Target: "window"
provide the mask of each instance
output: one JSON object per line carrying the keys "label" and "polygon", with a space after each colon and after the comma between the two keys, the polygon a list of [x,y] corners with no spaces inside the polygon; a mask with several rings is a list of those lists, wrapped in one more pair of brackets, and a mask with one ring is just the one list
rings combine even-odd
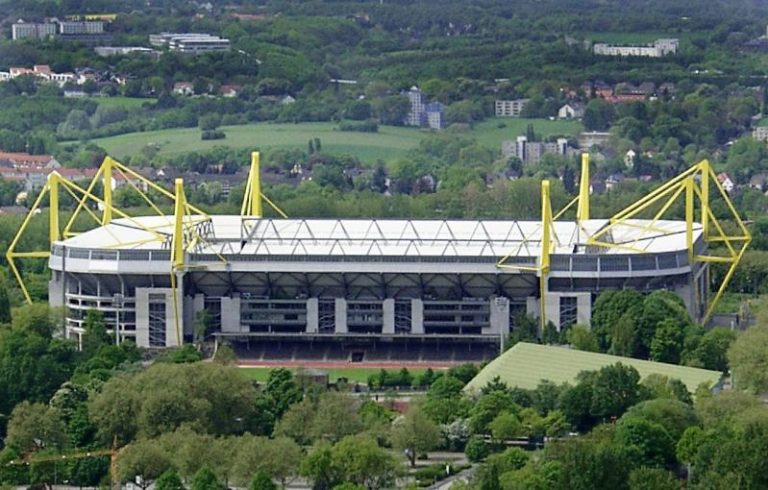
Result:
{"label": "window", "polygon": [[560,322],[559,326],[560,330],[577,322],[577,315],[578,309],[576,297],[565,296],[561,296],[559,300]]}

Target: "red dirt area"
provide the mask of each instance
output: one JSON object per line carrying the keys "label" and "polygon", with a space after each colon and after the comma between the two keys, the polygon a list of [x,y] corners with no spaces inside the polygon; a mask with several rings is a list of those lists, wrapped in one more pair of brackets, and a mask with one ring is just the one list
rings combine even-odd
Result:
{"label": "red dirt area", "polygon": [[241,360],[237,363],[239,367],[252,367],[259,368],[282,367],[297,367],[319,369],[345,369],[349,368],[372,369],[398,369],[402,368],[413,369],[428,369],[426,368],[440,369],[449,368],[463,363],[446,361],[408,362],[387,361],[381,362],[360,362],[338,361],[287,361]]}

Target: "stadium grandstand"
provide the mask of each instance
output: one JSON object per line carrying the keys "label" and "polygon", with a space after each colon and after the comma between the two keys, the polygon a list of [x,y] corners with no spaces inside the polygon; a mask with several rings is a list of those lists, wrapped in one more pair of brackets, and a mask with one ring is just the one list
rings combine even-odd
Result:
{"label": "stadium grandstand", "polygon": [[[20,258],[47,258],[51,272],[49,304],[65,307],[67,336],[82,339],[84,318],[89,309],[99,309],[120,340],[132,339],[141,347],[170,347],[194,340],[196,322],[205,310],[210,334],[233,345],[241,357],[258,360],[376,361],[459,362],[492,358],[522,315],[531,315],[560,328],[573,323],[588,324],[593,300],[603,290],[629,288],[644,291],[667,289],[679,294],[693,317],[706,322],[751,238],[707,161],[700,162],[612,217],[596,218],[589,216],[589,156],[583,155],[578,197],[554,215],[549,200],[549,181],[542,181],[540,220],[288,219],[260,190],[258,153],[254,153],[240,215],[210,216],[187,201],[181,178],[170,191],[145,180],[133,185],[156,214],[136,217],[116,207],[112,200],[114,180],[121,173],[128,183],[143,177],[108,156],[86,189],[53,172],[10,247],[7,257],[25,295],[30,300],[15,261]],[[50,212],[50,250],[22,251],[20,238],[47,195]],[[729,220],[736,223],[737,235],[727,235],[709,204],[712,199],[725,202]],[[59,222],[59,199],[64,192],[76,200],[75,212],[66,224]],[[709,264],[725,263],[728,272],[713,286]],[[682,200],[684,219],[669,219],[670,209]],[[164,213],[154,196],[160,196],[174,206],[173,214]],[[262,202],[275,208],[274,217],[264,217]],[[90,228],[81,224],[89,217],[95,222]]]}

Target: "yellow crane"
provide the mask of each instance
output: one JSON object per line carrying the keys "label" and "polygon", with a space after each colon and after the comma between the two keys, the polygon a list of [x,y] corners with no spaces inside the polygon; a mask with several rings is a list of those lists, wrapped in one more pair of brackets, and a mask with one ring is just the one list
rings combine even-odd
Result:
{"label": "yellow crane", "polygon": [[118,450],[114,443],[112,448],[108,449],[88,451],[84,451],[41,457],[28,456],[19,460],[12,460],[5,464],[8,466],[27,466],[40,463],[52,462],[69,461],[78,459],[108,456],[110,457],[110,478],[112,489],[119,488],[119,482],[117,474]]}

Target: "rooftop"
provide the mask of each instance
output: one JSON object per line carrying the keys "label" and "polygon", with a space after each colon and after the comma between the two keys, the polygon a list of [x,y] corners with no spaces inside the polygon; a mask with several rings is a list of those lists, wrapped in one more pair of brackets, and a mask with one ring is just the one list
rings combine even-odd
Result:
{"label": "rooftop", "polygon": [[490,363],[464,388],[468,391],[479,391],[497,376],[510,387],[517,387],[525,389],[535,389],[541,381],[548,380],[557,384],[568,383],[574,384],[579,373],[583,371],[593,371],[617,363],[634,367],[643,379],[652,374],[662,375],[672,379],[678,379],[684,383],[689,391],[694,392],[702,382],[714,386],[721,378],[721,372],[597,353],[575,350],[563,347],[549,346],[520,342]]}
{"label": "rooftop", "polygon": [[[200,253],[267,255],[406,256],[439,256],[496,257],[536,257],[540,255],[541,223],[537,221],[486,220],[327,219],[302,219],[242,218],[236,215],[211,216],[212,226]],[[69,248],[167,250],[173,230],[173,216],[150,216],[146,217],[114,219],[110,224],[87,231],[63,242]],[[660,220],[651,226],[648,220],[627,220],[625,224],[617,225],[610,232],[613,242],[626,244],[639,252],[659,253],[686,250],[685,222]],[[554,221],[554,254],[586,254],[586,240],[609,222],[603,218],[579,223],[572,221]],[[600,254],[625,254],[633,251],[600,248]],[[702,234],[700,225],[694,224],[694,240]],[[198,222],[203,218],[196,216],[188,219]]]}

